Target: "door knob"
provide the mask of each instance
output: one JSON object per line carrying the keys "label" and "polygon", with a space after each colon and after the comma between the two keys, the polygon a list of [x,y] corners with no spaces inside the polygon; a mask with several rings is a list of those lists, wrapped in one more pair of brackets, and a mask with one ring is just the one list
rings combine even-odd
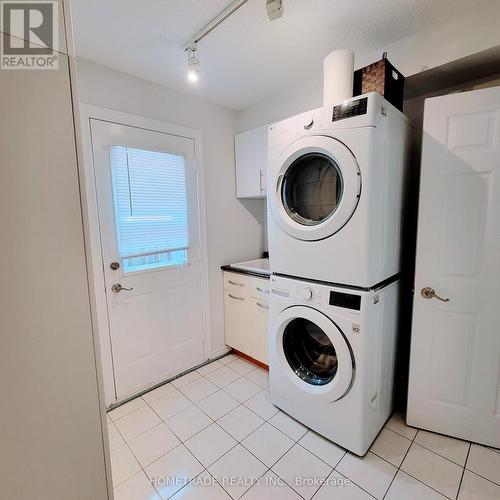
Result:
{"label": "door knob", "polygon": [[110,267],[113,270],[118,270],[120,267],[120,263],[115,261],[113,262],[111,262]]}
{"label": "door knob", "polygon": [[120,283],[116,283],[112,285],[111,289],[113,293],[118,293],[122,291],[131,291],[134,289],[132,288],[127,288],[123,287]]}
{"label": "door knob", "polygon": [[424,287],[421,291],[421,295],[426,299],[430,299],[435,298],[441,301],[445,302],[449,302],[451,300],[448,298],[443,298],[436,294],[435,290],[430,287]]}

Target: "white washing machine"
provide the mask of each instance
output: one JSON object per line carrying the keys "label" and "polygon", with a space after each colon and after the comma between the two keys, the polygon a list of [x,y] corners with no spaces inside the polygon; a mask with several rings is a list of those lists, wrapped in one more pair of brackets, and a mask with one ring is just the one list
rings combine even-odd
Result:
{"label": "white washing machine", "polygon": [[271,399],[274,404],[293,417],[323,436],[358,455],[364,455],[391,413],[396,340],[397,311],[399,280],[377,289],[363,290],[322,284],[278,276],[271,276],[270,290],[269,357]]}
{"label": "white washing machine", "polygon": [[271,269],[273,273],[369,288],[399,273],[402,208],[409,126],[406,117],[378,94],[370,93],[334,106],[329,106],[296,116],[273,125],[269,128],[268,149],[268,234]]}

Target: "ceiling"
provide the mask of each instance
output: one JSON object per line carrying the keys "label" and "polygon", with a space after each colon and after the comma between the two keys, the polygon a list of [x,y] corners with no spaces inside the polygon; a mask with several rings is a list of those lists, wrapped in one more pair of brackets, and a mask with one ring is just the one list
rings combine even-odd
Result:
{"label": "ceiling", "polygon": [[194,85],[186,80],[186,55],[182,47],[195,33],[228,4],[231,0],[72,0],[73,21],[77,55],[132,75],[184,92],[193,93],[209,101],[237,110],[247,107],[277,94],[288,87],[306,82],[321,72],[323,57],[336,48],[352,48],[358,53],[370,52],[411,34],[476,8],[487,0],[284,0],[285,14],[281,19],[269,22],[265,8],[265,0],[249,0],[228,19],[199,43],[200,67],[200,80]]}

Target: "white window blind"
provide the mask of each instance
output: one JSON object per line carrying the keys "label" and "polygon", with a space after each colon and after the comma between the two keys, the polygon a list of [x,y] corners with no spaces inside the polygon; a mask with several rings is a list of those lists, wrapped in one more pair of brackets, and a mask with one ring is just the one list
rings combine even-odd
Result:
{"label": "white window blind", "polygon": [[186,264],[189,241],[188,212],[185,159],[183,155],[171,154],[130,148],[123,146],[111,146],[111,161],[116,230],[119,250],[124,270],[131,271],[164,266]]}

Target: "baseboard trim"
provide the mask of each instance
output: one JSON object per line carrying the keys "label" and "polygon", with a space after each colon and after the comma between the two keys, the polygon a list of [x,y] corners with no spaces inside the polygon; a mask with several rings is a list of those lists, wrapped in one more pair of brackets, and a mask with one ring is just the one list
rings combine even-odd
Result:
{"label": "baseboard trim", "polygon": [[257,360],[246,354],[235,349],[233,349],[233,353],[234,353],[243,358],[258,366],[263,369],[264,369],[269,372],[269,367],[268,365]]}

